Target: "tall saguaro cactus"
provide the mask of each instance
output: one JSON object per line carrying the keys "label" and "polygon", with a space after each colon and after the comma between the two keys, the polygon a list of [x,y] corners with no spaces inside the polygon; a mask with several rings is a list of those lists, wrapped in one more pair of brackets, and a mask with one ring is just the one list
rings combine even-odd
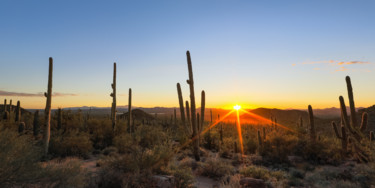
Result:
{"label": "tall saguaro cactus", "polygon": [[183,98],[181,88],[180,83],[177,83],[177,89],[179,102],[180,112],[181,120],[183,124],[184,126],[185,124],[185,113],[184,109]]}
{"label": "tall saguaro cactus", "polygon": [[51,123],[50,125],[51,116],[51,112],[52,94],[52,83],[53,65],[53,60],[51,56],[49,59],[49,66],[48,81],[48,85],[47,92],[44,93],[44,94],[47,99],[46,100],[45,117],[45,121],[46,127],[45,125],[44,140],[44,154],[46,155],[48,154],[50,135],[50,129]]}
{"label": "tall saguaro cactus", "polygon": [[192,127],[191,123],[190,119],[191,120],[190,116],[190,112],[189,103],[187,100],[185,106],[186,104],[186,115],[188,126],[189,131],[192,131]]}
{"label": "tall saguaro cactus", "polygon": [[316,140],[316,136],[315,127],[314,120],[313,111],[311,105],[309,105],[308,108],[309,119],[310,125],[310,138],[313,142],[314,141]]}
{"label": "tall saguaro cactus", "polygon": [[350,77],[348,76],[346,76],[346,81],[348,94],[350,109],[351,124],[354,128],[358,127],[358,123],[357,122],[355,106],[353,94],[353,90]]}
{"label": "tall saguaro cactus", "polygon": [[342,124],[341,127],[341,136],[338,130],[335,122],[333,121],[331,122],[332,126],[337,138],[341,140],[342,146],[342,151],[345,152],[347,151],[347,136],[345,128]]}
{"label": "tall saguaro cactus", "polygon": [[193,129],[193,132],[192,137],[196,139],[193,140],[193,151],[196,162],[200,160],[199,151],[199,140],[198,140],[195,138],[198,134],[197,122],[196,115],[196,108],[195,99],[194,84],[193,75],[192,64],[191,60],[190,53],[189,51],[186,52],[187,58],[188,70],[189,74],[189,78],[187,81],[188,85],[189,84],[190,91],[190,95],[191,113],[191,121]]}
{"label": "tall saguaro cactus", "polygon": [[200,113],[201,117],[201,121],[199,129],[199,133],[201,133],[202,130],[204,125],[205,113],[205,92],[206,91],[202,90],[201,95],[201,115]]}
{"label": "tall saguaro cactus", "polygon": [[129,88],[129,92],[128,105],[128,127],[129,133],[132,133],[134,130],[134,128],[131,123],[132,121],[131,122],[132,118],[132,92],[131,88]]}
{"label": "tall saguaro cactus", "polygon": [[21,119],[21,112],[20,101],[17,101],[16,114],[15,121],[19,123],[20,123]]}
{"label": "tall saguaro cactus", "polygon": [[116,63],[114,63],[113,76],[113,81],[112,86],[111,84],[113,90],[110,96],[113,98],[112,106],[111,110],[111,114],[112,126],[113,130],[115,130],[116,124],[116,107],[117,103],[116,98],[116,71],[117,73],[116,68]]}

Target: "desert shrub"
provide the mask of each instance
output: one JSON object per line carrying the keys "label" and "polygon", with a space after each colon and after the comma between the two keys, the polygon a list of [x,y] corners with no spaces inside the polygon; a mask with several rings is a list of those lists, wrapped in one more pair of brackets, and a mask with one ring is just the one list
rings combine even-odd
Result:
{"label": "desert shrub", "polygon": [[320,139],[322,140],[317,140],[314,142],[304,140],[300,140],[298,145],[299,145],[301,152],[302,157],[306,160],[312,163],[317,164],[332,164],[336,165],[338,164],[342,161],[341,150],[336,146],[332,146],[331,141],[326,139]]}
{"label": "desert shrub", "polygon": [[240,183],[241,175],[239,174],[234,174],[236,175],[232,175],[226,176],[226,177],[222,179],[220,187],[225,188],[236,188],[241,187]]}
{"label": "desert shrub", "polygon": [[167,136],[161,127],[155,126],[141,125],[143,126],[139,126],[135,132],[135,138],[140,146],[144,148],[151,148],[156,145],[159,145],[168,140],[168,138]]}
{"label": "desert shrub", "polygon": [[218,158],[209,158],[206,162],[201,164],[201,175],[206,176],[212,178],[219,179],[225,176],[225,175],[229,175],[234,173],[234,169],[233,166],[230,165],[224,161],[223,161]]}
{"label": "desert shrub", "polygon": [[114,136],[112,128],[112,124],[110,120],[106,119],[89,119],[87,123],[89,134],[90,132],[90,137],[92,142],[95,149],[103,149],[107,147],[112,145],[112,143]]}
{"label": "desert shrub", "polygon": [[253,166],[250,166],[240,169],[240,174],[246,177],[250,177],[258,179],[268,180],[270,177],[270,171],[268,169],[261,167]]}
{"label": "desert shrub", "polygon": [[337,167],[329,166],[318,168],[313,172],[308,173],[305,178],[305,180],[310,186],[317,187],[361,187],[365,188],[366,187],[370,187],[373,182],[375,171],[371,166],[365,165],[355,165],[352,167],[347,166],[341,167]]}
{"label": "desert shrub", "polygon": [[171,153],[171,146],[167,142],[162,144],[153,146],[152,148],[145,148],[135,145],[132,147],[130,152],[122,155],[110,156],[101,161],[101,166],[103,166],[98,178],[99,180],[99,187],[153,187],[153,182],[151,181],[151,177],[152,173],[164,172],[170,159]]}
{"label": "desert shrub", "polygon": [[130,134],[122,134],[115,136],[115,137],[113,141],[114,146],[118,149],[119,153],[125,153],[130,152],[132,147],[137,144],[136,142]]}
{"label": "desert shrub", "polygon": [[114,155],[118,153],[118,149],[115,147],[112,146],[108,147],[104,149],[103,148],[102,154],[105,155]]}
{"label": "desert shrub", "polygon": [[281,180],[285,178],[286,176],[284,172],[282,171],[271,171],[266,168],[258,166],[249,166],[240,169],[240,174],[246,177],[250,177],[258,179],[268,180],[272,179]]}
{"label": "desert shrub", "polygon": [[56,156],[64,157],[67,156],[76,156],[83,157],[87,158],[93,148],[92,147],[92,143],[88,134],[83,132],[74,131],[70,131],[65,133],[56,134],[51,137],[50,144],[50,153]]}
{"label": "desert shrub", "polygon": [[297,141],[297,137],[293,135],[285,134],[279,134],[275,133],[277,134],[270,134],[267,139],[268,140],[264,141],[262,146],[259,151],[262,156],[267,160],[271,162],[288,162],[288,155],[291,155],[295,149],[295,148]]}
{"label": "desert shrub", "polygon": [[86,172],[81,168],[79,162],[70,160],[59,164],[41,163],[40,161],[42,156],[43,150],[34,142],[32,138],[26,135],[18,136],[17,132],[7,129],[3,129],[0,133],[0,187],[79,187],[85,187]]}
{"label": "desert shrub", "polygon": [[186,166],[177,166],[175,167],[171,167],[171,176],[172,174],[175,178],[176,188],[188,188],[193,187],[194,181],[194,176],[192,172],[192,169]]}
{"label": "desert shrub", "polygon": [[246,143],[245,146],[247,153],[251,154],[255,154],[258,148],[258,144],[256,140],[254,139],[248,138],[250,139],[247,139],[245,143]]}

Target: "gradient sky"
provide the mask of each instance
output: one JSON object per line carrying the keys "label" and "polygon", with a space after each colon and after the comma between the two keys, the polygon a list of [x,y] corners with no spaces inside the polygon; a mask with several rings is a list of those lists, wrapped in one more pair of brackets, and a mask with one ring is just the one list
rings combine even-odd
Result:
{"label": "gradient sky", "polygon": [[35,1],[1,0],[0,5],[0,98],[19,100],[25,108],[45,108],[45,98],[38,96],[18,96],[21,94],[37,94],[47,90],[48,57],[54,57],[54,70],[53,91],[61,94],[52,100],[53,107],[95,106],[110,106],[113,62],[117,62],[117,71],[118,105],[127,105],[128,87],[133,89],[133,105],[146,107],[161,106],[171,107],[178,106],[176,83],[182,83],[184,100],[188,99],[186,51],[190,49],[193,65],[197,101],[200,105],[200,90],[206,90],[206,107],[227,107],[237,103],[250,107],[305,108],[310,104],[315,108],[338,107],[338,96],[342,95],[347,99],[345,76],[351,75],[356,105],[365,107],[375,104],[375,10],[375,1],[345,1],[341,0],[305,1],[239,1],[235,0],[158,1],[75,1]]}

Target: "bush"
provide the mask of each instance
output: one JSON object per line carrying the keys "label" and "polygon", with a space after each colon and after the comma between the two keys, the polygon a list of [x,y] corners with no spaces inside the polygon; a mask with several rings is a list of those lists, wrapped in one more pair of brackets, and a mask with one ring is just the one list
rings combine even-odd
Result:
{"label": "bush", "polygon": [[210,158],[204,163],[202,163],[201,170],[201,175],[206,176],[212,178],[219,179],[225,176],[226,175],[230,175],[234,173],[234,167],[221,160],[217,158]]}
{"label": "bush", "polygon": [[3,129],[0,133],[0,187],[53,187],[85,187],[86,172],[82,170],[78,161],[69,160],[59,164],[54,164],[50,163],[44,164],[39,162],[43,152],[42,148],[38,147],[31,137],[26,136],[28,135],[18,136],[17,132],[7,129]]}
{"label": "bush", "polygon": [[74,131],[71,131],[64,134],[58,134],[51,137],[50,144],[50,150],[49,148],[50,153],[56,156],[63,157],[70,156],[74,156],[83,157],[87,158],[92,150],[92,143],[88,134],[86,133]]}

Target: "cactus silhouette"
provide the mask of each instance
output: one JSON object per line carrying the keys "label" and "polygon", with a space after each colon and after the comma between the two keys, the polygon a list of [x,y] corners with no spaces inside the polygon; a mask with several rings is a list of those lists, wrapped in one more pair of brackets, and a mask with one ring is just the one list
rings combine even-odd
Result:
{"label": "cactus silhouette", "polygon": [[315,127],[314,120],[313,111],[311,105],[309,105],[308,108],[309,119],[310,125],[310,140],[314,141],[316,140],[316,136]]}
{"label": "cactus silhouette", "polygon": [[[193,129],[193,133],[192,137],[194,138],[195,137],[199,134],[198,131],[196,113],[195,93],[194,90],[194,82],[193,75],[192,64],[191,60],[190,53],[189,51],[186,52],[187,58],[188,70],[189,74],[189,78],[187,81],[188,85],[189,84],[190,91],[190,95],[191,115],[191,121]],[[193,142],[193,151],[196,162],[200,160],[199,151],[199,141],[198,139],[194,139]]]}
{"label": "cactus silhouette", "polygon": [[177,89],[179,102],[180,112],[181,120],[183,125],[185,125],[185,113],[184,109],[183,98],[181,88],[180,83],[177,83]]}
{"label": "cactus silhouette", "polygon": [[360,129],[362,132],[366,132],[365,131],[367,127],[368,120],[368,116],[367,112],[364,112],[362,115],[361,124]]}
{"label": "cactus silhouette", "polygon": [[15,122],[18,122],[18,124],[21,120],[21,112],[20,101],[17,101],[16,113]]}
{"label": "cactus silhouette", "polygon": [[134,132],[134,128],[132,124],[131,125],[132,119],[132,92],[131,88],[129,88],[129,92],[128,105],[128,127],[129,133],[133,133]]}
{"label": "cactus silhouette", "polygon": [[204,125],[205,115],[205,92],[204,89],[201,93],[201,115],[200,113],[201,117],[201,121],[199,129],[199,134],[200,134],[202,130]]}
{"label": "cactus silhouette", "polygon": [[192,128],[191,121],[190,112],[189,103],[187,100],[185,105],[186,107],[186,117],[188,126],[187,124],[187,126],[189,131],[192,132]]}
{"label": "cactus silhouette", "polygon": [[44,154],[46,155],[48,154],[50,135],[50,130],[51,122],[50,124],[51,118],[51,112],[52,94],[52,83],[53,65],[53,60],[51,56],[49,59],[49,66],[48,81],[47,92],[44,93],[44,94],[46,98],[45,118],[45,123],[44,142]]}
{"label": "cactus silhouette", "polygon": [[350,115],[351,119],[351,126],[354,127],[358,127],[357,122],[355,106],[353,94],[353,91],[350,77],[348,76],[346,76],[346,81],[348,94],[350,109],[351,117]]}
{"label": "cactus silhouette", "polygon": [[116,125],[116,107],[117,103],[116,98],[116,72],[117,74],[116,67],[116,63],[114,63],[113,68],[113,83],[111,85],[113,91],[112,92],[110,95],[112,98],[113,99],[112,104],[111,112],[112,128],[114,132]]}

